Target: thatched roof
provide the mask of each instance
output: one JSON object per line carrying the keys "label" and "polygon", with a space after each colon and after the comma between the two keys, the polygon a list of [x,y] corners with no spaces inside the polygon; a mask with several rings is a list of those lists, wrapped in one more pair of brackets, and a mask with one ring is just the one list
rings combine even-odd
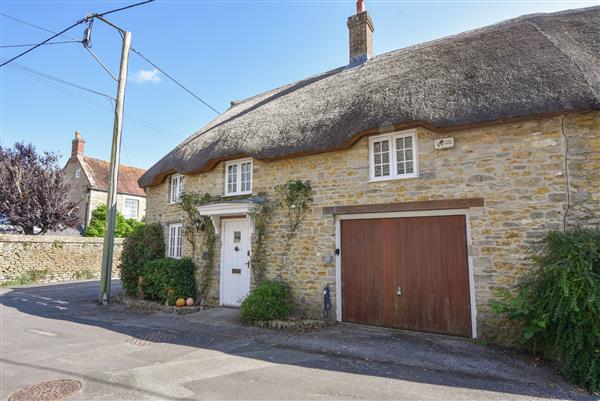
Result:
{"label": "thatched roof", "polygon": [[380,127],[422,125],[435,129],[445,129],[537,115],[600,109],[600,6],[548,14],[528,15],[479,29],[383,54],[353,68],[343,67],[279,88],[236,103],[228,110],[174,149],[148,170],[138,181],[142,187],[158,184],[169,174],[176,171],[185,174],[211,170],[220,160],[246,155],[258,159],[266,159],[321,152],[350,146],[362,135]]}

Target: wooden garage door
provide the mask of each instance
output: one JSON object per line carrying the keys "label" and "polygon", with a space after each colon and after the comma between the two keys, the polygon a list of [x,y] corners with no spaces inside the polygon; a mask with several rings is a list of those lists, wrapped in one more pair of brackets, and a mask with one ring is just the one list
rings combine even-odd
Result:
{"label": "wooden garage door", "polygon": [[465,216],[433,216],[421,217],[341,220],[342,291],[343,321],[471,337],[471,318]]}

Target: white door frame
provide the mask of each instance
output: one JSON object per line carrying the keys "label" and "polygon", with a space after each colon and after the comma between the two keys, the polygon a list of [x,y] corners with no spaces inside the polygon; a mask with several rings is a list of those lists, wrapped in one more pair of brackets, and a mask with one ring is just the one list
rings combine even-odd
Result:
{"label": "white door frame", "polygon": [[[252,232],[251,229],[252,228],[249,219],[245,216],[243,217],[239,217],[223,219],[219,219],[220,221],[221,244],[220,257],[220,274],[219,305],[222,306],[224,305],[223,301],[224,289],[224,279],[225,269],[223,268],[224,256],[224,244],[223,237],[225,233],[225,225],[227,221],[234,221],[243,222],[247,226],[246,235],[248,243],[248,249],[251,250],[251,246],[250,237]],[[251,280],[251,272],[248,273],[249,286],[250,288]]]}
{"label": "white door frame", "polygon": [[336,320],[342,322],[342,293],[341,256],[343,251],[341,248],[341,220],[371,219],[386,218],[415,217],[443,216],[454,215],[465,215],[467,243],[468,269],[470,298],[472,338],[477,338],[477,330],[476,326],[477,312],[475,297],[475,291],[473,265],[472,244],[469,216],[469,209],[448,209],[444,210],[435,210],[396,212],[350,214],[335,215],[335,225],[336,235],[335,239],[336,247],[340,251],[336,258]]}

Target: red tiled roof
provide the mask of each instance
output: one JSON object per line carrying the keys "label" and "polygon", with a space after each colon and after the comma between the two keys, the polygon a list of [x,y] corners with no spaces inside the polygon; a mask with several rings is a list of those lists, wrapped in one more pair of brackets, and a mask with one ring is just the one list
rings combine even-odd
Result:
{"label": "red tiled roof", "polygon": [[[80,156],[84,169],[93,188],[104,191],[108,191],[110,163],[109,162],[85,156]],[[145,192],[137,183],[138,179],[144,174],[145,170],[120,164],[117,192],[145,197]]]}

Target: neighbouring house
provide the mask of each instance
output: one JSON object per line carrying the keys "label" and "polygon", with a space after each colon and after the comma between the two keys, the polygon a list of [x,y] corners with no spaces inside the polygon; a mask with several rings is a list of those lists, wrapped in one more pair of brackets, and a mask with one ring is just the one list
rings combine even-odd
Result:
{"label": "neighbouring house", "polygon": [[160,159],[138,181],[147,193],[147,220],[164,224],[168,257],[190,256],[191,245],[181,238],[184,215],[178,203],[182,189],[219,196],[219,201],[198,208],[201,214],[211,216],[218,233],[212,303],[238,306],[254,284],[250,262],[254,222],[251,213],[262,200],[274,197],[274,187],[293,179],[310,180],[314,191],[312,206],[285,259],[279,255],[287,232],[284,210],[276,207],[266,234],[267,277],[279,275],[291,285],[297,308],[307,316],[318,317],[322,315],[324,287],[330,286],[333,304],[331,314],[336,320],[502,341],[512,335],[514,327],[490,311],[489,302],[500,288],[513,288],[528,270],[527,251],[530,244],[549,230],[600,224],[600,7],[524,16],[486,27],[375,56],[372,47],[373,22],[359,0],[356,13],[348,19],[350,50],[348,65],[231,104],[229,109]]}
{"label": "neighbouring house", "polygon": [[[64,168],[66,179],[70,186],[70,198],[79,205],[80,232],[84,230],[89,222],[93,211],[99,206],[107,203],[109,180],[110,162],[93,158],[84,155],[84,149],[85,141],[81,136],[79,132],[75,132],[75,137],[72,142],[71,156]],[[145,217],[146,205],[146,195],[144,189],[139,186],[137,182],[144,173],[143,169],[120,164],[117,191],[117,210],[127,218],[141,220]]]}

